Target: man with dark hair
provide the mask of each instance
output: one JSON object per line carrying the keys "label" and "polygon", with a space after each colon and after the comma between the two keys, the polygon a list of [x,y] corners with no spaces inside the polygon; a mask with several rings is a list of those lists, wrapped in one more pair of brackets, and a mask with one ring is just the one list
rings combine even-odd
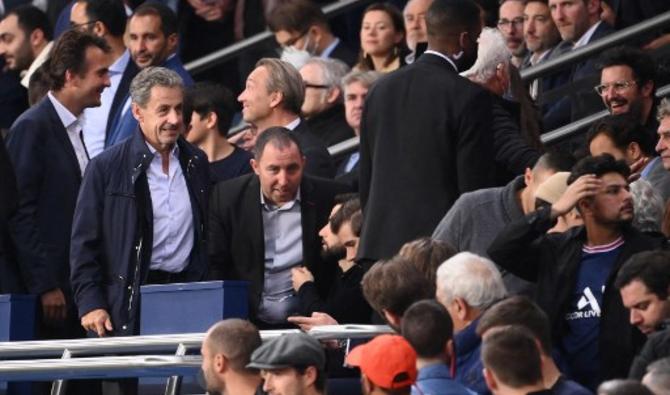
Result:
{"label": "man with dark hair", "polygon": [[253,156],[248,152],[228,142],[227,133],[231,125],[233,116],[236,110],[236,105],[232,92],[225,87],[215,83],[199,83],[186,90],[184,105],[184,119],[186,127],[186,140],[198,146],[206,153],[210,163],[209,168],[212,184],[234,178],[252,172],[250,161]]}
{"label": "man with dark hair", "polygon": [[487,91],[457,74],[472,65],[477,55],[477,38],[481,32],[480,8],[470,0],[435,0],[425,16],[428,36],[428,50],[412,64],[397,71],[378,81],[368,94],[361,122],[360,167],[360,192],[364,215],[359,258],[369,261],[388,258],[394,255],[405,242],[429,235],[461,193],[491,186],[494,180],[494,160],[491,117],[480,116],[492,113],[492,98]]}
{"label": "man with dark hair", "polygon": [[57,338],[77,337],[83,334],[79,327],[69,279],[69,240],[76,200],[83,174],[89,160],[83,139],[79,118],[85,108],[99,106],[101,93],[109,84],[107,53],[110,49],[103,40],[91,35],[72,31],[63,35],[54,46],[51,61],[47,63],[50,86],[47,96],[19,117],[10,130],[7,142],[7,149],[15,170],[19,193],[19,208],[12,220],[11,230],[17,253],[16,259],[21,268],[23,284],[30,294],[38,295],[41,303],[40,325],[40,337]]}
{"label": "man with dark hair", "polygon": [[660,329],[665,329],[665,321],[670,318],[670,303],[668,299],[670,291],[670,252],[662,251],[649,251],[635,254],[622,266],[617,275],[614,285],[620,292],[624,306],[630,310],[630,323],[638,327],[641,332],[648,335]]}
{"label": "man with dark hair", "polygon": [[318,4],[303,0],[293,0],[280,3],[267,17],[267,25],[282,49],[281,59],[288,62],[298,69],[302,67],[310,57],[332,58],[341,60],[351,68],[356,62],[356,54],[352,51],[338,38],[333,35],[326,17]]}
{"label": "man with dark hair", "polygon": [[321,244],[318,237],[318,231],[327,221],[334,196],[345,191],[342,186],[331,181],[303,176],[305,161],[298,139],[286,128],[276,127],[265,130],[257,139],[252,167],[255,173],[217,184],[212,194],[210,204],[210,240],[215,240],[210,246],[209,254],[212,276],[219,279],[249,281],[250,318],[263,328],[288,326],[286,318],[298,312],[298,299],[293,290],[291,278],[291,268],[305,265],[314,276],[314,282],[320,297],[324,298],[330,286],[335,267],[324,264],[320,256]]}
{"label": "man with dark hair", "polygon": [[305,171],[310,175],[328,178],[333,178],[335,171],[331,157],[322,141],[312,135],[306,122],[300,117],[301,109],[305,95],[305,86],[301,75],[292,65],[279,59],[263,58],[256,63],[256,68],[249,74],[244,91],[236,98],[242,105],[242,116],[245,122],[251,124],[254,130],[241,133],[239,138],[246,139],[253,141],[267,129],[273,127],[283,127],[290,130],[297,138],[307,159]]}
{"label": "man with dark hair", "polygon": [[139,127],[133,136],[117,146],[106,150],[92,161],[83,181],[75,212],[71,243],[71,280],[82,326],[93,336],[129,336],[139,334],[139,301],[141,285],[201,281],[206,274],[206,237],[203,230],[206,219],[209,181],[205,154],[181,138],[183,127],[182,118],[183,82],[177,73],[161,67],[151,67],[143,70],[134,78],[130,88],[133,115],[138,119]]}
{"label": "man with dark hair", "polygon": [[48,59],[52,44],[52,30],[47,17],[45,13],[33,5],[23,5],[10,10],[0,22],[0,56],[4,57],[8,68],[19,72],[22,78],[21,83],[26,89],[32,73]]}
{"label": "man with dark hair", "polygon": [[451,379],[451,373],[448,364],[452,361],[453,351],[453,326],[448,313],[445,308],[434,300],[425,300],[414,303],[403,315],[402,328],[402,335],[410,344],[417,353],[417,364],[418,376],[412,392],[413,395],[428,394],[470,395],[472,393],[461,385]]}
{"label": "man with dark hair", "polygon": [[403,314],[414,302],[433,297],[430,293],[431,288],[428,280],[405,259],[397,256],[389,260],[376,262],[364,276],[362,281],[363,293],[368,303],[380,316],[384,318],[393,329],[399,332],[401,326]]}
{"label": "man with dark hair", "polygon": [[361,383],[363,395],[409,395],[417,376],[416,363],[417,356],[411,345],[402,336],[385,334],[378,336],[366,343],[356,347],[346,356],[346,363],[351,366],[357,366],[361,372]]}
{"label": "man with dark hair", "polygon": [[545,390],[542,375],[542,365],[538,348],[533,337],[525,328],[518,326],[508,326],[510,327],[499,328],[484,337],[482,348],[482,358],[484,366],[484,375],[488,387],[494,395],[531,394],[552,394],[553,392]]}
{"label": "man with dark hair", "polygon": [[[617,161],[610,155],[583,158],[573,169],[568,181],[568,188],[558,201],[508,225],[498,236],[488,251],[496,263],[522,278],[536,283],[536,300],[550,318],[554,342],[561,351],[572,378],[593,391],[604,379],[625,375],[636,350],[644,340],[642,334],[629,323],[625,309],[619,296],[612,287],[615,275],[626,260],[636,252],[662,248],[665,244],[664,238],[646,235],[629,226],[633,218],[633,206],[627,179],[631,169],[622,161]],[[585,226],[575,227],[563,233],[544,234],[554,225],[557,217],[570,211],[575,207],[579,210]]]}
{"label": "man with dark hair", "polygon": [[[553,174],[559,171],[568,171],[574,163],[572,156],[561,152],[550,152],[542,155],[533,168],[527,168],[523,176],[518,176],[504,187],[491,188],[478,190],[461,195],[437,226],[433,233],[432,238],[446,242],[455,248],[457,252],[469,251],[486,257],[486,251],[500,231],[508,224],[535,210],[535,192],[538,186]],[[503,277],[507,289],[511,294],[526,293],[532,293],[532,285],[508,272],[503,272]]]}
{"label": "man with dark hair", "polygon": [[649,53],[637,48],[622,46],[605,51],[601,56],[597,66],[600,73],[600,83],[595,88],[608,110],[614,115],[628,113],[644,128],[641,132],[646,133],[649,138],[655,139],[658,122],[656,118],[655,98],[656,86],[656,63]]}
{"label": "man with dark hair", "polygon": [[269,394],[304,395],[323,395],[326,391],[326,384],[325,367],[326,359],[324,351],[319,341],[304,333],[291,333],[274,338],[265,343],[254,351],[246,368],[260,369],[263,380],[263,391]]}
{"label": "man with dark hair", "polygon": [[524,16],[525,0],[501,0],[499,10],[499,19],[497,22],[497,27],[504,37],[507,47],[512,55],[511,63],[515,66],[519,68],[527,52],[526,44],[524,40]]}
{"label": "man with dark hair", "polygon": [[591,156],[597,156],[603,154],[609,154],[618,160],[624,160],[631,168],[640,173],[640,178],[647,180],[665,201],[670,197],[670,174],[663,166],[661,158],[655,156],[654,146],[655,142],[631,114],[624,113],[619,115],[611,115],[592,125],[587,135],[587,143]]}
{"label": "man with dark hair", "polygon": [[[132,60],[140,70],[153,66],[164,67],[176,72],[182,79],[186,87],[193,85],[194,81],[190,75],[185,69],[177,53],[179,46],[179,38],[177,28],[178,23],[176,14],[167,6],[159,2],[145,2],[135,9],[127,24],[127,44]],[[108,122],[108,131],[105,143],[105,147],[111,146],[131,136],[137,128],[137,122],[130,109],[131,105],[131,99],[128,94],[113,114],[110,111],[111,123]]]}
{"label": "man with dark hair", "polygon": [[254,395],[261,384],[261,378],[257,369],[247,368],[252,354],[262,343],[259,331],[252,323],[239,319],[227,319],[217,323],[209,329],[202,343],[201,351],[202,359],[202,369],[207,391],[211,393],[218,393],[222,395]]}
{"label": "man with dark hair", "polygon": [[113,116],[126,98],[131,80],[137,74],[138,69],[134,62],[130,61],[130,52],[125,48],[124,37],[126,22],[126,13],[123,1],[119,0],[78,0],[73,5],[70,15],[70,22],[71,28],[81,30],[103,38],[111,48],[110,56],[112,63],[109,68],[111,86],[102,92],[101,106],[93,109],[87,109],[84,113],[84,139],[90,156],[95,157],[105,148],[105,142]]}
{"label": "man with dark hair", "polygon": [[526,328],[533,336],[539,345],[540,356],[542,363],[542,376],[545,387],[551,389],[555,395],[588,395],[592,393],[587,389],[563,376],[552,357],[553,353],[550,325],[547,315],[534,303],[525,296],[514,296],[497,303],[486,311],[482,316],[477,326],[477,335],[485,338],[487,331],[506,326],[516,325]]}

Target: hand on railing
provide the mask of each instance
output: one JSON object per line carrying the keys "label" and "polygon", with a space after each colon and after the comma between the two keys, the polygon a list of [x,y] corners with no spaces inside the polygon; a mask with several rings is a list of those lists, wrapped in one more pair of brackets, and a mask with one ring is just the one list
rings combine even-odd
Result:
{"label": "hand on railing", "polygon": [[67,307],[65,297],[60,288],[57,288],[46,292],[41,295],[41,301],[43,316],[47,323],[55,323],[65,320],[67,313]]}
{"label": "hand on railing", "polygon": [[91,311],[84,315],[81,319],[81,325],[85,330],[94,332],[98,334],[98,336],[102,337],[106,335],[106,332],[111,332],[113,328],[110,316],[105,309],[97,309]]}
{"label": "hand on railing", "polygon": [[325,313],[319,312],[313,312],[311,317],[301,316],[292,316],[287,318],[288,322],[292,323],[299,326],[301,330],[306,332],[310,330],[315,326],[334,325],[338,325],[338,322],[334,318],[329,315]]}

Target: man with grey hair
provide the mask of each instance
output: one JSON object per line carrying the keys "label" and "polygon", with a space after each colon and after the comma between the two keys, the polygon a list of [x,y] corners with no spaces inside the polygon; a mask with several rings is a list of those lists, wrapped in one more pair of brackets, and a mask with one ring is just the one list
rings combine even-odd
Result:
{"label": "man with grey hair", "polygon": [[422,44],[427,46],[427,32],[425,16],[433,0],[409,0],[405,6],[403,12],[403,16],[405,24],[406,34],[406,43],[411,52],[405,59],[408,64],[412,63],[426,50],[421,48]]}
{"label": "man with grey hair", "polygon": [[456,381],[479,393],[489,393],[482,373],[483,367],[480,356],[481,346],[481,339],[476,333],[477,322],[485,310],[506,296],[506,290],[500,273],[493,262],[486,258],[469,252],[461,252],[444,262],[437,270],[436,289],[436,298],[447,310],[454,324],[454,344],[456,352]]}
{"label": "man with grey hair", "polygon": [[83,179],[74,215],[71,243],[71,281],[82,326],[93,336],[125,336],[139,334],[139,290],[141,285],[199,281],[204,279],[207,259],[206,238],[203,233],[207,205],[209,180],[207,156],[183,138],[182,104],[183,100],[183,81],[176,72],[160,67],[150,67],[141,71],[131,82],[132,113],[139,125],[132,137],[105,151],[91,161]]}
{"label": "man with grey hair", "polygon": [[657,118],[659,122],[658,133],[659,138],[655,149],[661,158],[663,165],[663,167],[670,172],[670,101],[668,98],[664,98],[659,105],[657,109]]}
{"label": "man with grey hair", "polygon": [[284,127],[290,130],[298,137],[305,156],[307,160],[305,170],[307,174],[329,178],[334,177],[334,167],[330,156],[323,142],[311,135],[307,123],[300,117],[301,109],[305,96],[305,85],[299,72],[290,63],[272,58],[263,58],[256,63],[256,67],[247,78],[245,89],[238,97],[238,101],[242,104],[242,114],[243,120],[251,125],[252,129],[245,132],[239,138],[247,141],[245,145],[253,144],[259,134],[271,127]]}
{"label": "man with grey hair", "polygon": [[305,98],[301,110],[310,132],[315,137],[319,139],[328,147],[355,136],[352,130],[346,122],[344,114],[343,95],[340,85],[341,79],[349,72],[349,67],[340,60],[314,57],[309,60],[299,71],[305,86]]}

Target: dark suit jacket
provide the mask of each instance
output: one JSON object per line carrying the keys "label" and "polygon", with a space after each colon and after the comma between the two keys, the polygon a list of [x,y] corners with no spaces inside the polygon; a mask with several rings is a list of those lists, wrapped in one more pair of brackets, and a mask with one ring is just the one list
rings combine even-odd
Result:
{"label": "dark suit jacket", "polygon": [[18,205],[18,194],[15,174],[3,141],[0,137],[0,294],[7,293],[19,293],[24,291],[20,277],[20,272],[13,257],[8,256],[9,238],[8,228],[10,219],[13,215]]}
{"label": "dark suit jacket", "polygon": [[[213,190],[210,200],[209,225],[209,240],[210,276],[214,279],[245,280],[250,282],[249,291],[250,312],[254,318],[261,299],[264,279],[264,234],[260,198],[260,180],[254,173],[217,184]],[[328,219],[334,196],[345,191],[345,187],[332,181],[304,176],[301,185],[301,217],[303,240],[303,263],[314,275],[317,288],[321,297],[326,297],[335,269],[333,265],[325,265],[320,257],[321,243],[318,232]]]}
{"label": "dark suit jacket", "polygon": [[299,125],[292,131],[299,141],[303,153],[307,161],[305,168],[305,173],[312,176],[327,178],[333,178],[336,170],[331,156],[327,149],[326,145],[311,132],[309,126],[305,120],[301,119]]}
{"label": "dark suit jacket", "polygon": [[7,142],[8,153],[15,169],[19,193],[19,207],[11,222],[11,234],[16,246],[18,262],[23,280],[29,293],[38,295],[56,288],[61,288],[67,295],[69,291],[69,256],[70,234],[74,209],[81,180],[80,168],[73,148],[65,129],[48,97],[46,97],[20,116],[10,130]]}
{"label": "dark suit jacket", "polygon": [[358,258],[374,260],[392,257],[404,243],[423,236],[430,236],[438,223],[461,193],[494,185],[494,163],[491,95],[481,87],[460,76],[449,62],[434,54],[425,53],[415,62],[384,77],[375,84],[368,94],[361,123],[360,164],[360,192],[364,218]]}
{"label": "dark suit jacket", "polygon": [[120,116],[119,112],[121,111],[126,99],[128,98],[130,84],[132,80],[138,73],[139,69],[133,60],[129,59],[128,63],[122,75],[121,80],[114,96],[107,121],[106,130],[106,138],[110,135],[112,127],[116,118]]}
{"label": "dark suit jacket", "polygon": [[329,56],[329,58],[337,59],[342,61],[350,67],[352,67],[356,64],[358,60],[357,58],[357,54],[346,46],[341,40],[333,50]]}
{"label": "dark suit jacket", "polygon": [[326,147],[331,146],[355,136],[353,129],[346,122],[344,106],[341,104],[337,104],[332,107],[324,111],[309,118],[306,122],[310,132],[313,136],[321,140]]}

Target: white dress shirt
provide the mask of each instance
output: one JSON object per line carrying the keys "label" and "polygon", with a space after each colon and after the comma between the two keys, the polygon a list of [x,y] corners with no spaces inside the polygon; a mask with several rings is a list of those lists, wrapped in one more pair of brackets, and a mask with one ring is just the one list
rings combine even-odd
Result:
{"label": "white dress shirt", "polygon": [[89,160],[82,134],[81,121],[56,99],[53,95],[51,91],[46,94],[57,112],[59,118],[66,130],[70,141],[73,147],[80,169],[82,176],[89,161]]}
{"label": "white dress shirt", "polygon": [[599,21],[588,29],[578,41],[574,43],[573,49],[575,49],[586,45],[590,43],[592,37],[595,31],[602,22],[603,21]]}

